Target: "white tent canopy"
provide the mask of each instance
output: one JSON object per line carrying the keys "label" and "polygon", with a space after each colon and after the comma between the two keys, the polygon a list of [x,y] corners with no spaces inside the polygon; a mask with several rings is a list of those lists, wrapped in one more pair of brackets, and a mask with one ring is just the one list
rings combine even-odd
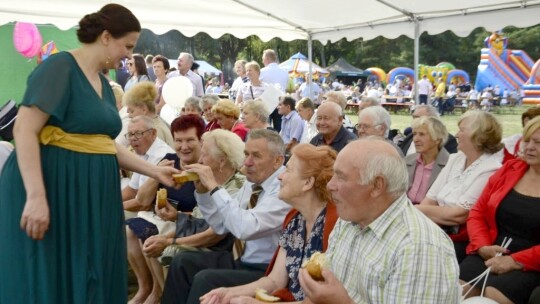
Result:
{"label": "white tent canopy", "polygon": [[[140,20],[143,27],[159,34],[175,29],[187,36],[192,36],[202,31],[216,38],[228,33],[240,38],[255,35],[266,41],[277,36],[286,41],[311,38],[325,43],[345,38],[350,40],[361,37],[368,40],[378,36],[393,38],[403,35],[413,38],[426,30],[430,34],[437,34],[449,29],[461,36],[466,36],[476,27],[482,26],[491,31],[498,30],[507,25],[522,27],[535,25],[539,22],[540,10],[540,0],[519,1],[507,0],[454,0],[450,1],[426,0],[365,0],[361,1],[345,0],[322,1],[304,0],[167,0],[115,0],[119,3],[131,9]],[[7,1],[0,1],[0,24],[16,21],[25,21],[41,24],[46,23],[53,24],[62,29],[70,28],[76,25],[82,14],[96,11],[102,6],[111,2],[104,0],[46,0],[19,0],[15,2]],[[415,20],[419,26],[415,35]]]}

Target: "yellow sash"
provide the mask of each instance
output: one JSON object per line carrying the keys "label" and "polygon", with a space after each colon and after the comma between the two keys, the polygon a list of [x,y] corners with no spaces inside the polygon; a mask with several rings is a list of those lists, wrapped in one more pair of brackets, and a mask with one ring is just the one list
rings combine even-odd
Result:
{"label": "yellow sash", "polygon": [[66,133],[60,128],[54,126],[46,125],[41,131],[39,135],[40,144],[57,146],[69,150],[77,152],[96,154],[115,154],[117,153],[115,142],[109,136],[100,134],[78,134]]}

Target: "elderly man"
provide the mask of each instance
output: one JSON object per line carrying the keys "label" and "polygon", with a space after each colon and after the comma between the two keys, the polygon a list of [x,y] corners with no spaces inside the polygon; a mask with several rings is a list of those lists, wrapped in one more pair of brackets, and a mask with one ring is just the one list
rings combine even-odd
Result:
{"label": "elderly man", "polygon": [[[345,109],[347,105],[347,101],[346,97],[342,92],[336,91],[328,91],[323,98],[324,102],[332,102],[338,104],[341,108],[342,113],[344,113]],[[343,114],[343,121],[343,125],[345,129],[354,133],[354,127],[351,121],[347,116]]]}
{"label": "elderly man", "polygon": [[282,128],[280,132],[279,132],[286,146],[286,153],[289,153],[292,148],[298,143],[299,143],[302,136],[303,131],[304,127],[304,123],[298,112],[295,111],[296,101],[292,97],[286,96],[281,98],[278,105],[278,112],[282,117]]}
{"label": "elderly man", "polygon": [[[278,86],[281,91],[285,93],[289,79],[288,72],[278,66],[278,59],[275,51],[271,49],[268,49],[263,52],[262,60],[265,67],[261,69],[260,80],[265,83],[276,86]],[[273,127],[278,133],[281,129],[281,114],[280,116],[276,108],[270,115],[270,119]]]}
{"label": "elderly man", "polygon": [[351,141],[357,139],[356,135],[346,130],[343,126],[343,115],[342,108],[337,103],[329,102],[325,102],[317,109],[316,118],[316,125],[319,133],[313,137],[310,143],[315,146],[328,145],[338,152]]}
{"label": "elderly man", "polygon": [[182,52],[179,55],[177,64],[178,70],[168,74],[168,78],[179,76],[184,76],[188,78],[191,82],[193,86],[193,92],[192,96],[201,97],[204,93],[203,85],[201,77],[197,74],[191,70],[194,63],[194,57],[189,53]]}
{"label": "elderly man", "polygon": [[314,281],[305,269],[300,272],[300,282],[306,296],[311,303],[459,303],[461,294],[458,278],[459,270],[452,243],[446,234],[435,224],[415,209],[406,196],[408,178],[405,163],[392,146],[377,138],[370,137],[353,142],[343,149],[338,155],[334,165],[334,174],[327,187],[331,193],[340,218],[335,226],[329,241],[329,247],[326,255],[329,259],[329,267],[322,272],[325,281]]}
{"label": "elderly man", "polygon": [[373,97],[368,97],[361,101],[361,102],[358,106],[358,108],[359,112],[368,107],[375,106],[381,106],[380,99],[380,98],[371,96]]}
{"label": "elderly man", "polygon": [[378,136],[385,139],[389,144],[395,147],[396,151],[403,157],[403,154],[398,146],[394,144],[392,140],[388,139],[391,123],[391,117],[389,113],[383,107],[379,106],[373,106],[365,109],[360,112],[358,121],[357,130],[359,138],[370,136]]}
{"label": "elderly man", "polygon": [[[157,131],[154,125],[153,119],[147,116],[135,116],[128,125],[128,131],[125,135],[134,151],[138,156],[151,163],[156,164],[168,153],[174,153],[174,150],[166,143],[157,137]],[[138,173],[134,173],[131,178],[128,185],[122,191],[122,197],[124,210],[131,211],[140,211],[142,204],[135,198],[139,188],[149,177],[141,175]]]}
{"label": "elderly man", "polygon": [[[440,117],[436,108],[430,105],[419,105],[414,108],[412,115],[413,119],[424,116]],[[412,131],[404,138],[398,144],[403,154],[407,156],[416,152],[414,143],[412,144],[413,140],[413,136]],[[456,139],[453,135],[449,134],[448,139],[444,147],[450,153],[457,153],[457,143]]]}
{"label": "elderly man", "polygon": [[[277,177],[284,169],[283,165],[285,146],[279,134],[271,130],[259,129],[251,131],[245,146],[245,152],[246,182],[235,196],[231,197],[227,191],[218,186],[209,168],[201,165],[190,165],[185,168],[198,174],[201,181],[196,183],[195,196],[200,210],[212,229],[219,234],[231,233],[240,240],[245,241],[245,250],[239,259],[234,261],[231,252],[184,252],[173,259],[166,281],[161,303],[200,303],[198,298],[215,288],[242,285],[256,280],[263,276],[277,246],[282,223],[290,207],[278,198],[280,182]],[[235,247],[241,252],[242,244],[236,242]]]}

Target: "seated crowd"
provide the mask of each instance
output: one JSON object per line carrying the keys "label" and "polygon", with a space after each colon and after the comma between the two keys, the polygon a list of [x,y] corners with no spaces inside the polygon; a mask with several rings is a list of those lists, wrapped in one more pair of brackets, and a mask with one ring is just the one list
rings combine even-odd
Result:
{"label": "seated crowd", "polygon": [[[331,91],[315,101],[308,98],[281,97],[276,110],[283,117],[279,126],[270,118],[272,111],[261,96],[266,86],[258,65],[247,63],[234,100],[220,99],[211,94],[186,99],[184,111],[168,125],[155,111],[158,90],[144,82],[133,84],[123,99],[128,112],[121,141],[130,145],[134,152],[146,161],[197,174],[198,179],[171,188],[134,173],[123,190],[124,208],[130,215],[126,222],[129,263],[137,279],[138,291],[129,303],[258,303],[262,288],[281,302],[334,303],[460,303],[463,294],[479,295],[483,289],[466,284],[490,268],[483,295],[500,303],[524,303],[540,295],[540,112],[535,108],[524,113],[523,136],[502,140],[502,126],[492,114],[478,110],[469,110],[458,121],[459,132],[454,137],[440,119],[437,109],[430,105],[419,105],[414,108],[410,134],[392,137],[391,116],[372,95],[360,108],[356,127],[343,113],[346,101],[342,92]],[[320,279],[315,279],[301,266],[317,252],[325,252],[326,261]],[[156,194],[161,187],[167,189],[167,203],[163,206],[156,203]],[[169,129],[169,134],[162,134],[163,124]]]}

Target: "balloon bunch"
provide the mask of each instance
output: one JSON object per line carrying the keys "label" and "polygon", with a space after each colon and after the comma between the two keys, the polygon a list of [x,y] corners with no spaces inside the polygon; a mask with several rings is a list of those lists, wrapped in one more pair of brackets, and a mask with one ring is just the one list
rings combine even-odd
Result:
{"label": "balloon bunch", "polygon": [[53,41],[51,41],[42,46],[42,37],[36,25],[32,23],[20,22],[16,22],[13,33],[13,40],[15,49],[22,55],[27,58],[32,58],[37,56],[38,63],[40,63],[51,55],[59,51]]}

